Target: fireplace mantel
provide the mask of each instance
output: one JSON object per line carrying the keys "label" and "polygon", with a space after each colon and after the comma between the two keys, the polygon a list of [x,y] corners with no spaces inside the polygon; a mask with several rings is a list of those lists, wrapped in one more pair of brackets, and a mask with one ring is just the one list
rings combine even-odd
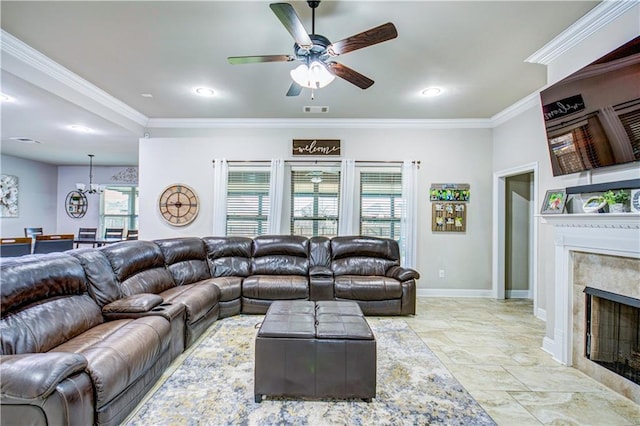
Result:
{"label": "fireplace mantel", "polygon": [[599,214],[579,214],[541,215],[542,222],[554,226],[555,258],[554,293],[555,305],[554,309],[555,319],[553,338],[545,337],[543,344],[543,349],[550,353],[556,360],[566,365],[572,365],[572,316],[573,310],[572,277],[572,253],[576,251],[634,258],[640,258],[640,214],[632,213],[613,214],[608,212]]}
{"label": "fireplace mantel", "polygon": [[609,213],[591,214],[584,213],[580,214],[563,214],[541,215],[543,221],[557,227],[600,228],[605,228],[640,229],[640,214],[636,213],[623,213],[619,214]]}

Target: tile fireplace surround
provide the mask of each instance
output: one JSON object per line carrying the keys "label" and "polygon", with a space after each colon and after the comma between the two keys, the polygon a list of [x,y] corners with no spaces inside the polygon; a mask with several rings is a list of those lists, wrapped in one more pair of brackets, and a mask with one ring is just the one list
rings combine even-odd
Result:
{"label": "tile fireplace surround", "polygon": [[580,214],[546,215],[542,217],[543,221],[554,226],[555,254],[555,309],[555,326],[553,338],[545,337],[543,348],[554,356],[556,360],[566,365],[571,365],[612,389],[640,404],[640,386],[591,361],[584,356],[585,304],[584,290],[586,286],[630,297],[640,300],[640,214]]}

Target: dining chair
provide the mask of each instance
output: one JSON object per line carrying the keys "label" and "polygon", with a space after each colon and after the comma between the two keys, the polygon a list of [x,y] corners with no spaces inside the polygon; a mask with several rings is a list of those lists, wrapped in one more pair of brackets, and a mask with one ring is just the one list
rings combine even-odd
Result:
{"label": "dining chair", "polygon": [[97,237],[97,228],[93,227],[94,228],[84,228],[80,227],[78,233],[77,240],[89,240],[91,241],[82,242],[76,241],[76,248],[78,248],[79,244],[92,244],[92,248],[93,247],[97,246],[95,241]]}
{"label": "dining chair", "polygon": [[104,237],[106,239],[123,239],[124,235],[124,228],[105,228],[105,232]]}
{"label": "dining chair", "polygon": [[43,228],[41,227],[25,227],[24,229],[25,237],[29,237],[32,238],[35,236],[39,235],[43,235]]}
{"label": "dining chair", "polygon": [[58,234],[54,235],[36,235],[33,251],[34,254],[41,254],[71,250],[73,249],[74,238],[74,234]]}
{"label": "dining chair", "polygon": [[18,237],[14,238],[4,238],[0,239],[0,257],[14,257],[26,255],[31,253],[32,243],[32,239],[29,237]]}
{"label": "dining chair", "polygon": [[138,230],[136,229],[130,229],[132,230],[128,230],[127,233],[126,239],[129,240],[137,240],[138,238]]}

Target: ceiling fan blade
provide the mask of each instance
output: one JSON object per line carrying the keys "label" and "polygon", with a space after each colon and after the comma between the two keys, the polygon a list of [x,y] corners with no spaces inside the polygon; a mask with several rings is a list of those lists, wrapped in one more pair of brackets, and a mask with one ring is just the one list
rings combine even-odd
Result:
{"label": "ceiling fan blade", "polygon": [[286,96],[290,97],[291,96],[298,96],[301,92],[303,88],[302,86],[295,82],[292,82],[286,94]]}
{"label": "ceiling fan blade", "polygon": [[299,46],[305,49],[309,49],[314,45],[310,38],[300,19],[291,5],[287,3],[273,3],[269,5],[271,9],[295,40]]}
{"label": "ceiling fan blade", "polygon": [[336,56],[360,49],[386,41],[396,38],[398,34],[394,24],[390,22],[349,37],[334,43],[327,48],[327,52],[332,56]]}
{"label": "ceiling fan blade", "polygon": [[260,56],[251,56],[227,57],[229,64],[246,64],[253,63],[276,62],[285,62],[294,61],[295,57],[288,55],[264,55]]}
{"label": "ceiling fan blade", "polygon": [[366,89],[373,85],[374,81],[352,69],[342,64],[334,62],[327,63],[327,65],[331,72],[332,72],[337,76],[361,88],[362,89]]}

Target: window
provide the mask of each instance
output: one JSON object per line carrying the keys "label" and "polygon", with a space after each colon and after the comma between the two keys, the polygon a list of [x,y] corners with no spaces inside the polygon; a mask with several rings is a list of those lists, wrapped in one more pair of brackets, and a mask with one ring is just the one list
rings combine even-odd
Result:
{"label": "window", "polygon": [[400,240],[400,226],[402,206],[402,174],[398,172],[360,172],[360,235],[390,238]]}
{"label": "window", "polygon": [[268,230],[269,198],[269,188],[270,172],[266,171],[229,170],[227,189],[227,210],[226,231],[227,235],[252,237],[265,234]]}
{"label": "window", "polygon": [[291,170],[291,235],[314,236],[336,236],[338,228],[338,212],[340,188],[340,175],[339,171],[321,170]]}
{"label": "window", "polygon": [[101,213],[100,218],[102,229],[109,228],[138,229],[138,217],[139,213],[138,192],[138,188],[134,186],[108,186],[102,194]]}

